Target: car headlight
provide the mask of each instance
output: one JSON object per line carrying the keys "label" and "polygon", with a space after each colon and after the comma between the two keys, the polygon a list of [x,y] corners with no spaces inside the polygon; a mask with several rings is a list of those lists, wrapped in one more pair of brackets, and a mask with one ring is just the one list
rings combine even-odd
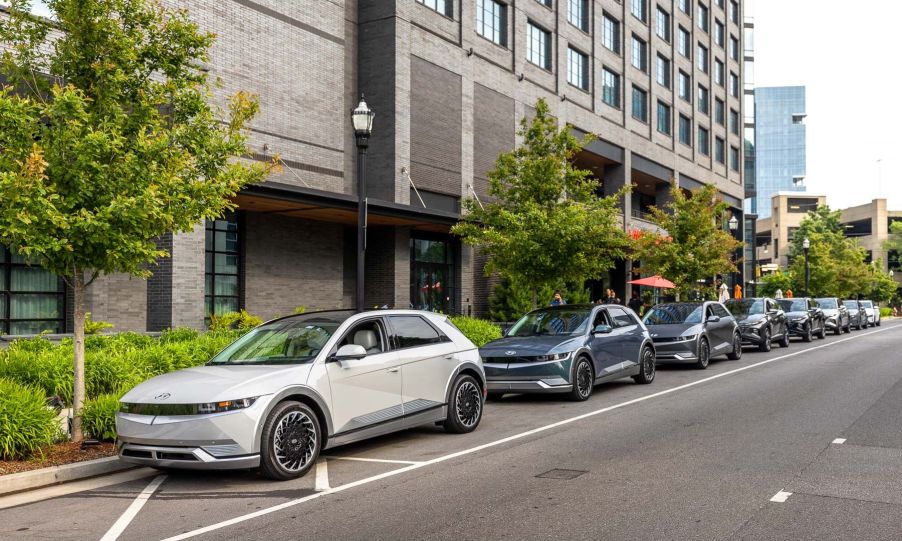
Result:
{"label": "car headlight", "polygon": [[748,325],[750,327],[754,329],[759,329],[764,325],[766,324],[766,320],[762,319]]}
{"label": "car headlight", "polygon": [[691,341],[695,340],[698,335],[694,334],[692,335],[687,335],[681,336],[677,338],[677,341]]}
{"label": "car headlight", "polygon": [[571,353],[569,352],[562,353],[557,353],[540,356],[535,357],[536,362],[555,361],[564,360],[569,358]]}
{"label": "car headlight", "polygon": [[807,316],[803,316],[801,317],[797,317],[792,319],[793,322],[803,322],[807,320],[808,319]]}
{"label": "car headlight", "polygon": [[142,415],[165,416],[193,415],[229,412],[248,408],[254,404],[258,397],[234,400],[195,404],[158,404],[136,403],[120,403],[120,412]]}

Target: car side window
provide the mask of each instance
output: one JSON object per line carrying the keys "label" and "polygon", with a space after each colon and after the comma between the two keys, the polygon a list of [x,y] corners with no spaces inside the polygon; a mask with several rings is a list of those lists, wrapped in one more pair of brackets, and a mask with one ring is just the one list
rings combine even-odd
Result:
{"label": "car side window", "polygon": [[392,333],[398,348],[405,348],[423,346],[450,340],[419,316],[390,316],[389,321],[392,329]]}
{"label": "car side window", "polygon": [[713,304],[712,307],[713,313],[719,317],[724,318],[730,317],[731,314],[720,304]]}
{"label": "car side window", "polygon": [[338,347],[346,345],[360,345],[366,350],[368,354],[375,354],[384,352],[388,350],[382,326],[379,320],[369,320],[360,323],[351,328],[345,335],[339,343]]}
{"label": "car side window", "polygon": [[777,306],[775,302],[768,300],[766,306],[766,310],[769,312],[777,309]]}
{"label": "car side window", "polygon": [[614,327],[618,328],[623,327],[631,326],[636,324],[634,320],[622,308],[610,307],[607,310],[614,323]]}
{"label": "car side window", "polygon": [[592,326],[593,331],[598,325],[605,325],[613,327],[605,311],[603,310],[599,310],[596,315]]}
{"label": "car side window", "polygon": [[707,320],[709,317],[713,315],[713,309],[712,305],[710,305],[706,307],[705,311],[705,315],[704,319]]}

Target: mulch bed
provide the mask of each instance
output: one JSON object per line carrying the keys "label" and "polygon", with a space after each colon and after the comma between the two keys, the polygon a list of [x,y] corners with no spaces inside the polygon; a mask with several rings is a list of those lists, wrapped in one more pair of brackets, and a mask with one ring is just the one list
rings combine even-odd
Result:
{"label": "mulch bed", "polygon": [[63,465],[116,455],[116,448],[114,443],[102,443],[95,445],[86,446],[85,450],[80,449],[82,444],[67,442],[53,445],[43,450],[43,455],[37,454],[29,460],[0,460],[0,475],[18,473],[53,466]]}

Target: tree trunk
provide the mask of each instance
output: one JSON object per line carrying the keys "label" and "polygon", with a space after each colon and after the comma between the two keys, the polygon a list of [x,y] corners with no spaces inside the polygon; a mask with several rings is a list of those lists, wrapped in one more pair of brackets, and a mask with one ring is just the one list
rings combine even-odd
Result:
{"label": "tree trunk", "polygon": [[86,285],[83,270],[76,270],[75,275],[72,280],[74,299],[74,360],[73,417],[72,430],[70,440],[77,443],[83,439],[82,426],[82,410],[85,399],[85,312],[84,301]]}

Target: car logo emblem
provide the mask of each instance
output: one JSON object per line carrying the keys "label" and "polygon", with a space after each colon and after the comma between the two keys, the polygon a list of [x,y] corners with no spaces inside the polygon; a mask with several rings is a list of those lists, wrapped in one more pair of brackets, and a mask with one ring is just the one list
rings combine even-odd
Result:
{"label": "car logo emblem", "polygon": [[507,350],[509,351],[505,351],[505,354],[509,356],[517,355],[515,354],[518,352],[511,350]]}
{"label": "car logo emblem", "polygon": [[167,399],[172,395],[169,393],[162,393],[160,394],[155,396],[154,398],[157,400],[163,400]]}

